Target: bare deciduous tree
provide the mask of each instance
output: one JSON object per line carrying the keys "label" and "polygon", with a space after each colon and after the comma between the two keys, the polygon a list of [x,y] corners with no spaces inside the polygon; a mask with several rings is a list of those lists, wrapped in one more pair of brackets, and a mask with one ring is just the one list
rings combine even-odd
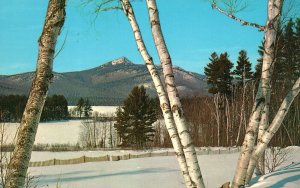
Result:
{"label": "bare deciduous tree", "polygon": [[285,162],[289,160],[293,151],[291,148],[272,147],[271,147],[270,148],[266,150],[266,155],[265,160],[266,164],[265,164],[268,171],[269,172],[273,172],[280,166]]}

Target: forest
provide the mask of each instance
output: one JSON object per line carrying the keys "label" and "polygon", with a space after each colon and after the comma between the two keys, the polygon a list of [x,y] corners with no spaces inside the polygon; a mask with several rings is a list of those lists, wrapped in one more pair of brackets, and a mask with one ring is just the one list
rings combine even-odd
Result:
{"label": "forest", "polygon": [[[13,95],[9,95],[7,96],[0,96],[0,115],[1,113],[0,120],[2,122],[20,122],[23,113],[25,108],[26,104],[28,98],[25,96]],[[65,97],[61,95],[54,95],[46,98],[45,104],[42,113],[40,121],[62,120],[65,120],[69,118],[68,109],[68,103]]]}

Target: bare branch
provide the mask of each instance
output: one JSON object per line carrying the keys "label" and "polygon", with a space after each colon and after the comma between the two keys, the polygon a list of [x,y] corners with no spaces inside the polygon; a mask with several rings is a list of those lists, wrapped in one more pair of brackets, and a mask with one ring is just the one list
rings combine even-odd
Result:
{"label": "bare branch", "polygon": [[263,31],[265,30],[265,26],[264,26],[254,23],[243,20],[235,16],[231,13],[234,10],[229,10],[228,12],[224,10],[217,6],[216,2],[214,0],[212,3],[212,8],[216,9],[217,10],[221,13],[232,19],[233,19],[241,23],[242,25],[249,26],[253,27],[258,28],[259,31]]}
{"label": "bare branch", "polygon": [[54,59],[60,54],[63,49],[64,49],[67,38],[68,34],[68,30],[67,32],[64,39],[63,43],[56,54],[54,55]]}
{"label": "bare branch", "polygon": [[116,6],[115,7],[111,7],[103,8],[99,9],[98,7],[95,11],[96,12],[106,11],[115,10],[123,10],[122,7]]}
{"label": "bare branch", "polygon": [[[247,3],[244,2],[240,0],[223,0],[225,1],[221,1],[226,5],[228,11],[227,12],[231,14],[233,14],[239,12],[243,10],[247,7]],[[212,1],[215,2],[216,2],[216,0]]]}
{"label": "bare branch", "polygon": [[97,13],[103,11],[118,10],[122,10],[124,9],[120,6],[112,6],[106,7],[107,4],[114,2],[114,0],[105,0],[103,1],[98,5],[97,6],[96,10],[95,8],[95,13]]}

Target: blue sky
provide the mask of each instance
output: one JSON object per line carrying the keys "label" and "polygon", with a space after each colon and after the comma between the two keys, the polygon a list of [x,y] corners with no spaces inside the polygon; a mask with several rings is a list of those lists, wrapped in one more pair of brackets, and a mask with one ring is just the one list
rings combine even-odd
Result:
{"label": "blue sky", "polygon": [[[227,51],[232,61],[236,61],[238,53],[241,49],[247,50],[252,63],[255,64],[258,57],[257,48],[263,38],[263,33],[254,28],[243,26],[212,9],[208,1],[202,0],[157,0],[163,32],[174,64],[187,70],[202,73],[210,55],[214,51],[221,53]],[[61,47],[63,40],[67,37],[63,51],[56,58],[54,64],[54,71],[59,72],[77,71],[95,67],[121,56],[125,56],[135,63],[144,63],[138,52],[128,21],[121,11],[102,12],[95,20],[94,5],[83,6],[81,1],[69,0],[67,6],[67,16],[63,31],[58,40],[57,49]],[[41,34],[48,1],[44,0],[28,0],[24,1],[14,0],[0,1],[0,73],[5,75],[21,73],[35,70],[38,50],[38,38]],[[145,1],[134,1],[133,6],[147,46],[156,64],[160,64],[155,50],[149,25],[147,9]],[[237,14],[241,18],[264,25],[266,18],[266,0],[259,1],[249,1],[247,9]]]}

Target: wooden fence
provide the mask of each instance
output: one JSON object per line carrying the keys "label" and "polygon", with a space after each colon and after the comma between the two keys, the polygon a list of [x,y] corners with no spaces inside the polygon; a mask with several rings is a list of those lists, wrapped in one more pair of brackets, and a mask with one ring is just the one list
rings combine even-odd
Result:
{"label": "wooden fence", "polygon": [[[126,160],[138,158],[156,157],[169,156],[174,156],[177,154],[174,152],[167,151],[165,152],[152,152],[137,154],[114,155],[108,155],[96,157],[92,157],[84,156],[78,158],[68,159],[63,159],[65,160],[59,159],[54,159],[43,161],[30,162],[29,165],[31,167],[38,167],[45,166],[60,165],[77,164],[91,162],[112,161]],[[227,150],[220,149],[216,150],[212,150],[208,149],[196,151],[197,155],[201,155],[220,154],[225,154],[236,153],[240,151],[239,147],[235,148],[227,148]]]}

